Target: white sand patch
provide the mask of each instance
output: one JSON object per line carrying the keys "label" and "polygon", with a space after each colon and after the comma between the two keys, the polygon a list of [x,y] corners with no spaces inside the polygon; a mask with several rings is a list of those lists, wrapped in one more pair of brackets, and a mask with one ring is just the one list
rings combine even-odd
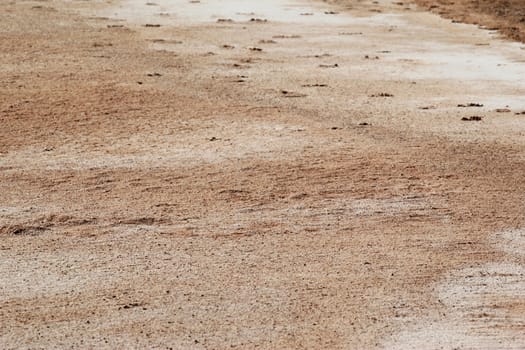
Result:
{"label": "white sand patch", "polygon": [[507,253],[520,257],[525,257],[525,229],[516,229],[499,232],[494,235],[494,241],[500,249]]}
{"label": "white sand patch", "polygon": [[[392,340],[384,344],[383,349],[524,349],[525,339],[525,269],[522,265],[511,263],[489,263],[481,267],[468,268],[455,271],[438,283],[436,287],[436,298],[444,306],[445,310],[441,317],[429,317],[415,321],[416,325],[395,335]],[[503,251],[523,256],[525,245],[525,230],[511,230],[494,234],[495,239]]]}

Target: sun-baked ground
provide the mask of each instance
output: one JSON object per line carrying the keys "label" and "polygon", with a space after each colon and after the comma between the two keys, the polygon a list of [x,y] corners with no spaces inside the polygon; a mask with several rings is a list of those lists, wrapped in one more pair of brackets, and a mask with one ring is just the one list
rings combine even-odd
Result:
{"label": "sun-baked ground", "polygon": [[497,34],[446,21],[411,6],[381,2],[347,2],[343,5],[301,1],[242,2],[242,8],[211,7],[218,2],[74,1],[1,1],[0,8],[0,339],[1,348],[348,348],[492,348],[519,348],[524,341],[523,242],[525,171],[525,105],[521,46],[500,40]]}

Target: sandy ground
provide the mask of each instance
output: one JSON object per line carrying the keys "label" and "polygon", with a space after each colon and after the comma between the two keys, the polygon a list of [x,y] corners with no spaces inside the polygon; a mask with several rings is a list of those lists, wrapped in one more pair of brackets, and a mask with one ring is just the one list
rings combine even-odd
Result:
{"label": "sandy ground", "polygon": [[522,349],[525,342],[525,177],[525,93],[523,45],[501,40],[500,34],[445,20],[409,5],[389,2],[350,1],[327,3],[302,0],[242,1],[163,1],[24,1],[0,1],[0,347],[6,349],[75,348],[225,349],[229,348],[398,349]]}

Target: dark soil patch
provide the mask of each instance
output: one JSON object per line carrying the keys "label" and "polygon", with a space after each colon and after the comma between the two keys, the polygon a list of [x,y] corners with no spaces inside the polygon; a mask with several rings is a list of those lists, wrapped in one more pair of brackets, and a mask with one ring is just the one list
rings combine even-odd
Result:
{"label": "dark soil patch", "polygon": [[472,24],[476,24],[490,29],[497,30],[509,38],[518,41],[525,42],[525,6],[523,0],[458,0],[454,1],[442,0],[414,0],[415,3],[431,11],[453,20]]}

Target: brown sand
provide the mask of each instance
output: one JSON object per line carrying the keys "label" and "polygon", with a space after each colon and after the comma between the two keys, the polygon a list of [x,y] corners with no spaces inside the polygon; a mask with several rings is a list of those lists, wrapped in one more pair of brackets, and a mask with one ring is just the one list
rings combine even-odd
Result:
{"label": "brown sand", "polygon": [[[109,19],[118,3],[48,1],[0,1],[0,348],[153,348],[238,349],[261,348],[362,349],[385,348],[518,348],[523,342],[523,255],[511,247],[523,245],[525,171],[522,102],[524,87],[516,78],[522,71],[518,49],[476,28],[457,25],[415,9],[389,3],[352,2],[352,8],[310,2],[313,24],[244,20],[187,24],[180,13],[175,27],[166,15],[126,20]],[[446,65],[447,57],[459,57],[460,68]],[[338,24],[323,23],[329,16],[343,20]],[[477,102],[484,107],[457,107]]]}

